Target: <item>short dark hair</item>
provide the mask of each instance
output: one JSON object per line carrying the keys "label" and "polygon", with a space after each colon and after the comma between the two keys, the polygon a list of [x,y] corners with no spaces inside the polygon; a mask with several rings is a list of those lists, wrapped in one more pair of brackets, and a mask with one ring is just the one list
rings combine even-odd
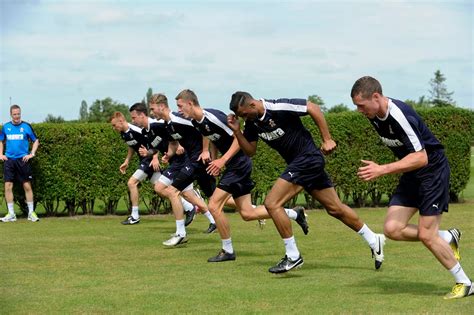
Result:
{"label": "short dark hair", "polygon": [[383,95],[382,91],[382,87],[378,80],[370,76],[365,76],[360,78],[354,83],[354,84],[351,91],[351,98],[353,98],[358,95],[361,94],[362,98],[366,99],[370,97],[375,93],[380,93],[378,94]]}
{"label": "short dark hair", "polygon": [[197,106],[200,106],[198,99],[196,95],[193,91],[189,89],[184,89],[186,90],[182,90],[175,98],[175,100],[184,99],[182,100],[191,101]]}
{"label": "short dark hair", "polygon": [[20,109],[21,110],[20,106],[16,104],[12,105],[10,107],[10,114],[11,114],[13,109]]}
{"label": "short dark hair", "polygon": [[140,113],[142,113],[147,116],[148,116],[148,110],[145,104],[141,103],[136,103],[130,107],[129,112],[136,111]]}
{"label": "short dark hair", "polygon": [[250,103],[253,98],[248,92],[238,91],[232,95],[231,100],[228,108],[234,112],[236,112],[239,107],[245,104],[246,104]]}

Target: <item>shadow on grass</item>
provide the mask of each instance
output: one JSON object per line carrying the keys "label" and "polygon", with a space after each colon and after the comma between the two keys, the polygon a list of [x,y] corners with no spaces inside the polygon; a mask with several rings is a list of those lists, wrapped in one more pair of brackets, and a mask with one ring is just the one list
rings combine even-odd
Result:
{"label": "shadow on grass", "polygon": [[[416,282],[408,280],[398,278],[394,279],[374,277],[370,279],[365,279],[353,284],[354,287],[365,288],[372,290],[378,289],[378,294],[390,295],[399,294],[409,294],[423,296],[439,296],[447,293],[449,289],[446,285],[442,286],[437,285],[433,282],[428,283],[426,282]],[[361,294],[366,294],[366,292],[361,292]]]}

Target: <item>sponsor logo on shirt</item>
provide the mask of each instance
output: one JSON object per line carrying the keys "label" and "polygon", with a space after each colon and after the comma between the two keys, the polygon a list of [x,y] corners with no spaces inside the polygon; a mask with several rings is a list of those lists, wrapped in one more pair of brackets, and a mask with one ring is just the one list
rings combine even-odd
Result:
{"label": "sponsor logo on shirt", "polygon": [[286,133],[280,128],[278,128],[270,132],[268,132],[260,133],[259,136],[263,139],[269,141],[271,141],[277,139],[283,136]]}
{"label": "sponsor logo on shirt", "polygon": [[182,139],[182,136],[178,133],[173,133],[175,134],[171,134],[171,136],[174,140],[178,140]]}
{"label": "sponsor logo on shirt", "polygon": [[161,143],[162,139],[161,137],[157,136],[156,136],[154,140],[151,143],[153,147],[156,147]]}
{"label": "sponsor logo on shirt", "polygon": [[130,141],[126,141],[127,145],[129,146],[133,146],[139,143],[138,142],[137,140],[128,140]]}
{"label": "sponsor logo on shirt", "polygon": [[399,147],[403,146],[403,143],[397,139],[389,139],[384,137],[380,137],[382,141],[386,146],[391,147]]}
{"label": "sponsor logo on shirt", "polygon": [[6,136],[8,140],[24,140],[24,135],[22,134],[7,134]]}
{"label": "sponsor logo on shirt", "polygon": [[205,136],[210,140],[212,141],[216,141],[220,139],[221,137],[222,136],[216,133],[213,134]]}

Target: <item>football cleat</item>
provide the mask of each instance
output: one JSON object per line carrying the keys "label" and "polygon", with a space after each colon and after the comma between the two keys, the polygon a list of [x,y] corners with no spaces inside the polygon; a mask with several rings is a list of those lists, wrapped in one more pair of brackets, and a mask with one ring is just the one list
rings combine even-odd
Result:
{"label": "football cleat", "polygon": [[233,253],[229,253],[227,252],[223,249],[221,249],[217,255],[208,259],[208,262],[221,262],[235,260],[236,258],[235,252]]}
{"label": "football cleat", "polygon": [[205,232],[204,230],[204,233],[209,234],[213,233],[217,228],[216,224],[212,223],[210,223],[208,228]]}
{"label": "football cleat", "polygon": [[471,282],[471,285],[467,285],[462,283],[456,283],[451,292],[450,292],[444,296],[444,299],[448,300],[450,299],[454,299],[466,297],[474,294],[474,286]]}
{"label": "football cleat", "polygon": [[17,219],[15,214],[11,215],[9,212],[6,216],[0,219],[3,222],[15,222]]}
{"label": "football cleat", "polygon": [[296,221],[297,223],[302,229],[305,235],[307,235],[309,231],[309,227],[306,219],[305,208],[301,206],[298,206],[292,209],[297,213]]}
{"label": "football cleat", "polygon": [[263,230],[266,223],[266,220],[265,219],[262,219],[258,220],[258,225],[261,230]]}
{"label": "football cleat", "polygon": [[194,206],[192,210],[188,211],[185,211],[185,226],[187,226],[192,223],[196,215],[197,210],[197,206]]}
{"label": "football cleat", "polygon": [[269,267],[269,272],[277,274],[280,273],[284,273],[289,271],[295,268],[300,268],[303,264],[303,259],[301,255],[295,260],[294,261],[285,255],[280,261],[278,264],[270,268]]}
{"label": "football cleat", "polygon": [[162,243],[163,245],[168,247],[172,247],[187,243],[188,241],[189,240],[185,237],[187,236],[182,236],[175,234],[168,240]]}
{"label": "football cleat", "polygon": [[376,250],[372,249],[371,250],[372,254],[372,258],[376,259],[375,260],[375,268],[376,270],[380,269],[384,259],[384,255],[383,251],[386,237],[382,234],[376,234]]}
{"label": "football cleat", "polygon": [[459,229],[453,228],[454,229],[449,229],[448,232],[452,235],[452,239],[450,243],[449,244],[451,248],[456,259],[456,260],[460,261],[461,259],[459,248],[459,244],[462,234],[462,233]]}
{"label": "football cleat", "polygon": [[140,218],[134,219],[133,216],[130,215],[127,219],[121,222],[121,224],[126,225],[132,225],[140,223]]}
{"label": "football cleat", "polygon": [[34,222],[36,222],[40,220],[36,213],[34,211],[28,214],[28,220]]}

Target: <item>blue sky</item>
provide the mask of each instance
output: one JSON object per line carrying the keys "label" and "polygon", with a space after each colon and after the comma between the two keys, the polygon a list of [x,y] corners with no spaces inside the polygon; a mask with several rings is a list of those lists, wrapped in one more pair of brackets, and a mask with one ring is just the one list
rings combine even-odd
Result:
{"label": "blue sky", "polygon": [[364,75],[371,75],[381,80],[385,95],[401,99],[415,99],[428,94],[429,82],[437,68],[445,75],[448,89],[455,92],[452,98],[462,107],[474,108],[473,73],[473,1],[375,1],[368,0],[280,1],[25,1],[1,0],[0,30],[0,117],[3,122],[9,120],[10,97],[23,108],[23,120],[40,123],[49,113],[69,119],[78,119],[80,103],[83,99],[90,105],[97,99],[108,97],[128,105],[141,100],[150,86],[154,92],[166,92],[174,108],[174,98],[181,89],[190,88],[196,92],[203,107],[212,107],[227,111],[231,94],[237,90],[246,90],[254,96],[267,98],[321,96],[328,107],[341,103],[352,106],[349,94],[354,81]]}

